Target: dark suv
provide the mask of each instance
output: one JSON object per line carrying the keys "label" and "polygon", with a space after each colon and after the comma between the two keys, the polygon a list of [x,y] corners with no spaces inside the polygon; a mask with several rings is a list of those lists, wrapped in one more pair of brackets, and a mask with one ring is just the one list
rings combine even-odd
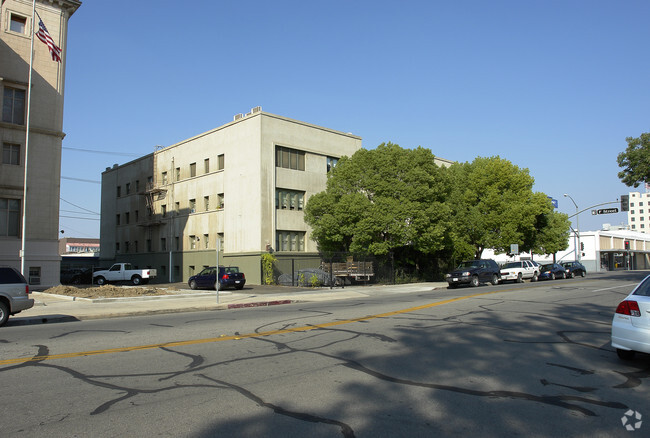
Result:
{"label": "dark suv", "polygon": [[0,326],[4,325],[7,321],[10,315],[13,315],[30,308],[34,306],[34,300],[29,298],[29,287],[26,280],[21,273],[12,267],[0,266]]}
{"label": "dark suv", "polygon": [[500,268],[494,260],[488,259],[463,261],[458,267],[446,276],[446,280],[449,284],[449,288],[454,288],[461,284],[468,284],[475,287],[481,283],[488,282],[494,285],[498,284],[501,278]]}

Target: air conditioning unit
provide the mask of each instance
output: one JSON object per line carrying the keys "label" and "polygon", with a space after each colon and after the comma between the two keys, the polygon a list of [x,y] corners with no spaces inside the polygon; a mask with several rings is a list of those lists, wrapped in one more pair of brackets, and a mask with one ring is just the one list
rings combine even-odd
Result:
{"label": "air conditioning unit", "polygon": [[234,121],[238,120],[244,117],[245,116],[241,113],[234,115]]}
{"label": "air conditioning unit", "polygon": [[262,109],[261,106],[257,106],[251,109],[251,113],[254,113],[261,112]]}

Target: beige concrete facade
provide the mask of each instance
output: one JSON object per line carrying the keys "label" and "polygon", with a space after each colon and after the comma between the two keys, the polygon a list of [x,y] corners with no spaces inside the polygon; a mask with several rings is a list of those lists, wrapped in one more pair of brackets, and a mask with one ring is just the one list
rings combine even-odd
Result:
{"label": "beige concrete facade", "polygon": [[[3,112],[0,121],[0,146],[2,154],[0,162],[0,265],[21,266],[19,252],[22,246],[22,233],[26,235],[25,254],[25,274],[32,284],[54,285],[59,283],[58,225],[59,205],[62,132],[67,29],[69,18],[82,3],[75,0],[37,1],[36,8],[56,45],[62,49],[62,62],[53,62],[47,46],[38,39],[34,39],[34,50],[27,179],[27,201],[23,200],[25,167],[27,94],[30,56],[30,37],[39,20],[32,20],[32,0],[4,0],[0,12],[0,97],[3,101]],[[26,205],[26,230],[22,229],[21,218]]]}
{"label": "beige concrete facade", "polygon": [[204,266],[216,264],[218,244],[220,264],[237,264],[246,272],[248,283],[260,285],[260,254],[272,248],[280,255],[316,255],[318,246],[309,237],[310,231],[304,220],[303,208],[310,196],[326,189],[328,164],[343,156],[350,156],[362,147],[360,137],[263,112],[257,106],[249,114],[236,116],[234,121],[126,164],[109,168],[102,174],[101,249],[102,264],[118,261],[130,262],[140,267],[154,267],[165,281],[185,281]]}
{"label": "beige concrete facade", "polygon": [[631,230],[637,232],[646,233],[650,232],[650,193],[629,192],[629,211],[627,212],[628,218],[628,223]]}

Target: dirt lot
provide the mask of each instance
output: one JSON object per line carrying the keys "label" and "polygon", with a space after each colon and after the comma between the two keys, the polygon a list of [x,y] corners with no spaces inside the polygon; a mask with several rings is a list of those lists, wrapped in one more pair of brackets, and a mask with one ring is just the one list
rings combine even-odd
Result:
{"label": "dirt lot", "polygon": [[124,297],[163,295],[174,294],[174,290],[170,289],[163,289],[152,287],[129,287],[110,285],[106,285],[95,287],[78,287],[66,285],[62,285],[42,291],[46,293],[86,298],[101,298]]}

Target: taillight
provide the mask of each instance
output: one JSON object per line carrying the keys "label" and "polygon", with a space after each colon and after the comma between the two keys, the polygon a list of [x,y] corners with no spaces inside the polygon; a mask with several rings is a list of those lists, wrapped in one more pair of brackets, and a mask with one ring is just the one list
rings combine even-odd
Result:
{"label": "taillight", "polygon": [[25,284],[25,291],[28,296],[29,294],[30,293],[28,284]]}
{"label": "taillight", "polygon": [[246,274],[242,273],[242,279],[245,279],[245,275]]}
{"label": "taillight", "polygon": [[636,301],[629,300],[625,300],[620,303],[616,309],[616,313],[631,316],[640,317],[641,315],[640,309]]}
{"label": "taillight", "polygon": [[228,274],[224,274],[222,277],[223,280],[227,280],[229,279],[229,275]]}

